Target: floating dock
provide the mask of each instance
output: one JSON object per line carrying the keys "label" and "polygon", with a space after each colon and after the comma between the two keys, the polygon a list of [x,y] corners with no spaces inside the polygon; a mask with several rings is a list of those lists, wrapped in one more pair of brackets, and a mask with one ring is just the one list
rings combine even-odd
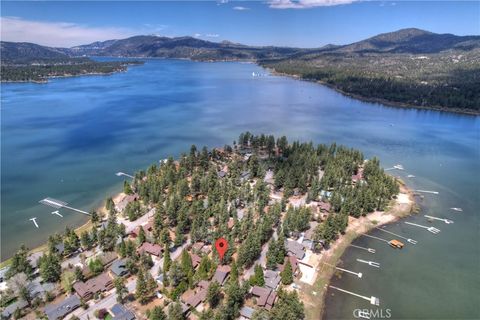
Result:
{"label": "floating dock", "polygon": [[378,306],[380,305],[380,299],[373,296],[369,297],[363,296],[359,294],[349,291],[343,289],[330,285],[328,286],[331,288],[345,293],[361,298],[370,302],[370,304]]}
{"label": "floating dock", "polygon": [[375,262],[371,261],[368,261],[360,259],[356,259],[357,262],[359,262],[367,264],[370,266],[378,268],[380,268],[380,263]]}
{"label": "floating dock", "polygon": [[463,212],[463,209],[461,208],[455,207],[450,208],[451,210],[459,212]]}
{"label": "floating dock", "polygon": [[63,201],[47,197],[48,198],[43,199],[38,202],[57,209],[62,208],[68,209],[73,211],[87,215],[91,215],[88,212],[78,209],[68,206],[68,203]]}
{"label": "floating dock", "polygon": [[367,248],[351,244],[350,245],[350,246],[355,248],[364,250],[374,254],[376,252],[375,249],[369,248]]}
{"label": "floating dock", "polygon": [[429,219],[441,221],[445,222],[447,224],[452,224],[455,222],[453,221],[448,219],[442,218],[426,215],[423,216]]}
{"label": "floating dock", "polygon": [[404,222],[409,225],[415,226],[426,229],[430,232],[434,234],[438,234],[440,231],[439,229],[432,227],[425,226],[409,222]]}
{"label": "floating dock", "polygon": [[333,268],[337,269],[341,271],[355,275],[359,278],[362,278],[362,273],[358,273],[353,271],[338,267],[324,262],[322,263]]}
{"label": "floating dock", "polygon": [[407,242],[411,243],[412,244],[417,244],[417,241],[394,233],[390,231],[377,227],[376,228],[376,229],[393,235],[400,238],[407,240]]}
{"label": "floating dock", "polygon": [[439,194],[439,192],[437,191],[424,190],[416,189],[418,190],[414,190],[414,191],[422,193],[437,194]]}

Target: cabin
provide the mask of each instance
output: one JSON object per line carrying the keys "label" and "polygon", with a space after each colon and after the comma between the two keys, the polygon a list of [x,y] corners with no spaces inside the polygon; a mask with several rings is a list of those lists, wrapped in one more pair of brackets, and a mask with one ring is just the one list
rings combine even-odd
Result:
{"label": "cabin", "polygon": [[243,306],[240,310],[240,320],[252,319],[250,318],[252,318],[255,311],[256,310],[252,308],[247,306]]}
{"label": "cabin", "polygon": [[194,253],[190,253],[193,268],[196,269],[199,265],[201,261],[201,257]]}
{"label": "cabin", "polygon": [[96,294],[100,292],[104,292],[109,290],[113,288],[114,286],[112,279],[107,273],[102,273],[102,274],[85,282],[75,282],[73,286],[74,289],[80,298],[84,299],[85,301],[90,299]]}
{"label": "cabin", "polygon": [[113,262],[110,268],[110,272],[113,276],[118,277],[122,277],[128,274],[129,272],[126,266],[126,259],[121,259]]}
{"label": "cabin", "polygon": [[213,277],[212,281],[216,281],[221,285],[223,285],[231,270],[231,267],[227,265],[221,265],[219,266],[218,266],[216,271]]}
{"label": "cabin", "polygon": [[146,253],[159,257],[161,257],[162,252],[162,248],[161,246],[157,244],[153,244],[148,242],[144,242],[137,250],[137,251],[139,254]]}
{"label": "cabin", "polygon": [[49,320],[63,319],[65,316],[81,306],[81,302],[77,295],[71,295],[63,300],[57,303],[47,305],[44,309],[44,311],[47,316]]}
{"label": "cabin", "polygon": [[135,314],[131,311],[127,309],[124,305],[119,304],[115,304],[110,310],[110,312],[109,312],[112,316],[114,320],[118,319],[119,320],[132,320],[136,319]]}
{"label": "cabin", "polygon": [[277,296],[275,292],[271,289],[257,286],[255,286],[251,288],[250,293],[257,298],[257,306],[267,308],[265,309],[270,310],[273,306],[276,300]]}
{"label": "cabin", "polygon": [[277,289],[281,281],[281,279],[280,275],[278,271],[270,270],[266,270],[264,274],[265,286],[265,287],[275,290]]}
{"label": "cabin", "polygon": [[301,244],[295,241],[289,240],[287,240],[287,251],[289,254],[294,256],[299,260],[303,259],[305,255],[304,246]]}

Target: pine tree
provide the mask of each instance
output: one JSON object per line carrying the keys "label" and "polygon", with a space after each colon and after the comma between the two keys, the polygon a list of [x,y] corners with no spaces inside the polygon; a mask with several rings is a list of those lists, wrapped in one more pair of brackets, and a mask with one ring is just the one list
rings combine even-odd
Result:
{"label": "pine tree", "polygon": [[147,282],[145,278],[145,273],[143,269],[140,269],[137,274],[136,287],[135,298],[142,304],[143,304],[147,303],[150,297],[149,294],[149,289],[147,285]]}
{"label": "pine tree", "polygon": [[115,290],[116,288],[117,301],[118,303],[123,304],[125,300],[125,297],[128,293],[128,289],[126,288],[124,279],[122,277],[118,277],[114,279]]}
{"label": "pine tree", "polygon": [[170,257],[170,253],[168,249],[166,249],[164,253],[163,259],[164,257],[163,268],[164,272],[168,272],[170,268],[172,261]]}
{"label": "pine tree", "polygon": [[56,282],[60,279],[61,273],[61,268],[60,261],[59,257],[55,254],[46,254],[41,257],[39,262],[40,268],[40,274],[43,280],[47,282]]}
{"label": "pine tree", "polygon": [[250,285],[254,286],[256,285],[262,287],[266,284],[265,283],[264,275],[262,267],[258,264],[254,266],[254,274],[250,279]]}
{"label": "pine tree", "polygon": [[293,276],[292,267],[289,259],[286,259],[283,271],[280,273],[281,279],[282,284],[287,285],[291,284],[293,281]]}
{"label": "pine tree", "polygon": [[217,281],[213,280],[215,281],[210,282],[207,293],[207,300],[211,308],[215,308],[218,304],[220,301],[220,286]]}
{"label": "pine tree", "polygon": [[138,239],[138,243],[139,245],[143,244],[146,240],[146,237],[144,229],[141,225],[139,228]]}
{"label": "pine tree", "polygon": [[174,302],[170,304],[168,310],[168,320],[184,320],[185,318],[184,314],[183,314],[181,306],[179,302]]}
{"label": "pine tree", "polygon": [[149,316],[148,317],[149,320],[167,320],[167,316],[166,315],[160,306],[155,306],[150,312]]}

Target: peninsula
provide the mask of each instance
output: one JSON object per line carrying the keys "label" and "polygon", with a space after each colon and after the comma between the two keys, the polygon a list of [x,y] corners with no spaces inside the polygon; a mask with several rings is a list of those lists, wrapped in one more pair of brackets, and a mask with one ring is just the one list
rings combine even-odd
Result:
{"label": "peninsula", "polygon": [[[324,263],[335,265],[344,250],[354,238],[376,226],[393,221],[412,212],[414,207],[411,193],[399,181],[385,173],[376,158],[366,160],[360,151],[341,146],[298,142],[289,143],[285,135],[277,139],[272,135],[256,135],[246,132],[230,145],[210,150],[193,146],[177,160],[170,158],[136,173],[132,180],[124,182],[123,192],[105,201],[105,207],[91,213],[91,221],[84,227],[51,236],[46,247],[32,254],[23,245],[2,272],[2,297],[3,316],[57,319],[69,315],[70,319],[107,318],[107,314],[154,319],[185,319],[190,315],[198,319],[235,319],[240,316],[250,319],[318,319],[328,282],[333,272]],[[221,260],[213,245],[220,236],[228,241],[228,249]]]}

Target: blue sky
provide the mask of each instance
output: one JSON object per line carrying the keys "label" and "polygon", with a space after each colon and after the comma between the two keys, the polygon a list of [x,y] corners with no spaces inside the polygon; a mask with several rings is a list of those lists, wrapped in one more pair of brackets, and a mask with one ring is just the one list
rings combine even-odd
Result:
{"label": "blue sky", "polygon": [[54,46],[71,46],[115,38],[123,38],[138,34],[155,34],[169,36],[193,36],[212,41],[228,40],[251,45],[281,45],[303,47],[318,47],[329,43],[344,44],[364,39],[377,34],[409,27],[415,27],[439,33],[453,33],[459,35],[478,35],[480,31],[480,1],[459,2],[407,1],[302,0],[240,1],[224,1],[158,2],[101,1],[91,2],[1,1],[1,11],[2,41],[25,41]]}

